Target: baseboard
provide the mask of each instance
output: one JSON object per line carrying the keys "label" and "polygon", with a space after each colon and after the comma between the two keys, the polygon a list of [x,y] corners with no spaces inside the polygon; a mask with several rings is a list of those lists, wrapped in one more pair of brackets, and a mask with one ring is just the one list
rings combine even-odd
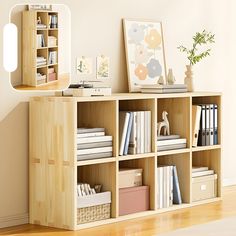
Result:
{"label": "baseboard", "polygon": [[232,178],[232,179],[225,178],[224,180],[223,178],[223,186],[227,186],[236,185],[236,178]]}
{"label": "baseboard", "polygon": [[0,228],[3,228],[13,226],[25,224],[29,223],[29,215],[28,213],[24,213],[22,214],[18,214],[10,216],[2,217],[0,217]]}

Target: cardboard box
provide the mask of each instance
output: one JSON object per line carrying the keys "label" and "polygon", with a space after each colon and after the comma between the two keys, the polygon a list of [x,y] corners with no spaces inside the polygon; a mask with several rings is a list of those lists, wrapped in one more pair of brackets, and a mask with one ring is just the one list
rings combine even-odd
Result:
{"label": "cardboard box", "polygon": [[149,191],[149,186],[139,186],[141,187],[137,187],[125,188],[119,189],[119,216],[124,215],[138,212],[145,211],[146,211],[150,209],[150,205],[149,196],[150,195]]}
{"label": "cardboard box", "polygon": [[213,198],[217,196],[217,174],[212,174],[214,175],[209,175],[200,177],[196,177],[192,178],[192,199],[193,201],[197,201],[207,199]]}
{"label": "cardboard box", "polygon": [[142,186],[142,169],[137,169],[123,168],[119,170],[119,188],[124,188],[133,187]]}
{"label": "cardboard box", "polygon": [[51,73],[47,76],[49,76],[48,79],[48,81],[52,81],[56,80],[56,73],[54,72],[55,73]]}

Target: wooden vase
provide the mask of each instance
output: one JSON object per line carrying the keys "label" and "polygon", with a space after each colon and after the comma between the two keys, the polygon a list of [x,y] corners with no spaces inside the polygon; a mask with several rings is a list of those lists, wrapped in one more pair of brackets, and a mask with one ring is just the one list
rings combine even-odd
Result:
{"label": "wooden vase", "polygon": [[190,65],[186,65],[186,69],[187,69],[185,73],[186,77],[185,76],[184,82],[187,86],[187,90],[188,92],[192,92],[194,91],[193,76],[192,66]]}

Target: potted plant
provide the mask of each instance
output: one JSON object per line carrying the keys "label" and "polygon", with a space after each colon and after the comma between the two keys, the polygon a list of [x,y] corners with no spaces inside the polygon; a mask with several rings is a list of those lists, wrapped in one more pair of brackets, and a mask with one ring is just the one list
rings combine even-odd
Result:
{"label": "potted plant", "polygon": [[182,52],[183,52],[187,54],[187,59],[189,60],[189,64],[187,65],[186,66],[187,70],[185,73],[186,76],[184,81],[187,86],[188,91],[190,92],[194,91],[194,88],[192,74],[192,66],[199,62],[204,58],[210,55],[210,53],[211,49],[207,49],[202,52],[199,53],[199,46],[215,43],[214,38],[215,40],[215,35],[210,32],[208,32],[205,30],[201,31],[203,32],[198,32],[192,37],[193,41],[192,48],[188,49],[188,48],[181,45],[177,48]]}

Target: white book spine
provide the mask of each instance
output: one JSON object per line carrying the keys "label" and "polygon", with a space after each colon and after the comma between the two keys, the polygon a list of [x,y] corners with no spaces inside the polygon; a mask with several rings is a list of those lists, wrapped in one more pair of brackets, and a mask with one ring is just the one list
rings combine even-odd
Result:
{"label": "white book spine", "polygon": [[186,138],[181,138],[179,139],[165,140],[157,141],[157,146],[172,145],[179,144],[183,144],[187,142]]}
{"label": "white book spine", "polygon": [[166,174],[166,207],[169,207],[170,199],[170,173],[169,169],[170,169],[168,165],[166,168],[165,166],[166,171],[165,176]]}
{"label": "white book spine", "polygon": [[148,122],[147,126],[148,132],[147,132],[148,134],[147,141],[148,139],[147,144],[147,152],[150,153],[151,151],[151,111],[147,111],[147,118]]}
{"label": "white book spine", "polygon": [[169,178],[170,184],[170,191],[169,189],[170,193],[170,199],[169,206],[172,206],[173,204],[173,166],[169,166],[170,180]]}
{"label": "white book spine", "polygon": [[160,191],[159,193],[161,194],[159,194],[160,200],[160,208],[163,208],[164,207],[163,200],[164,191],[164,187],[163,180],[164,182],[163,175],[164,175],[163,171],[163,167],[160,167],[160,185],[159,183]]}
{"label": "white book spine", "polygon": [[140,130],[140,140],[141,144],[140,142],[141,148],[140,153],[144,153],[144,148],[145,144],[144,140],[145,136],[144,129],[145,129],[144,116],[144,112],[140,112],[141,116],[140,114],[141,117],[140,122],[141,127]]}
{"label": "white book spine", "polygon": [[100,153],[105,152],[103,153],[107,152],[111,152],[112,151],[112,147],[104,147],[100,148],[96,148],[86,149],[77,150],[77,155],[82,155],[91,154]]}
{"label": "white book spine", "polygon": [[95,137],[82,138],[78,138],[77,140],[77,144],[84,144],[88,143],[101,142],[112,141],[112,136],[102,136],[98,137],[95,136]]}
{"label": "white book spine", "polygon": [[141,112],[137,112],[137,124],[136,128],[137,136],[137,154],[140,154],[141,152]]}

